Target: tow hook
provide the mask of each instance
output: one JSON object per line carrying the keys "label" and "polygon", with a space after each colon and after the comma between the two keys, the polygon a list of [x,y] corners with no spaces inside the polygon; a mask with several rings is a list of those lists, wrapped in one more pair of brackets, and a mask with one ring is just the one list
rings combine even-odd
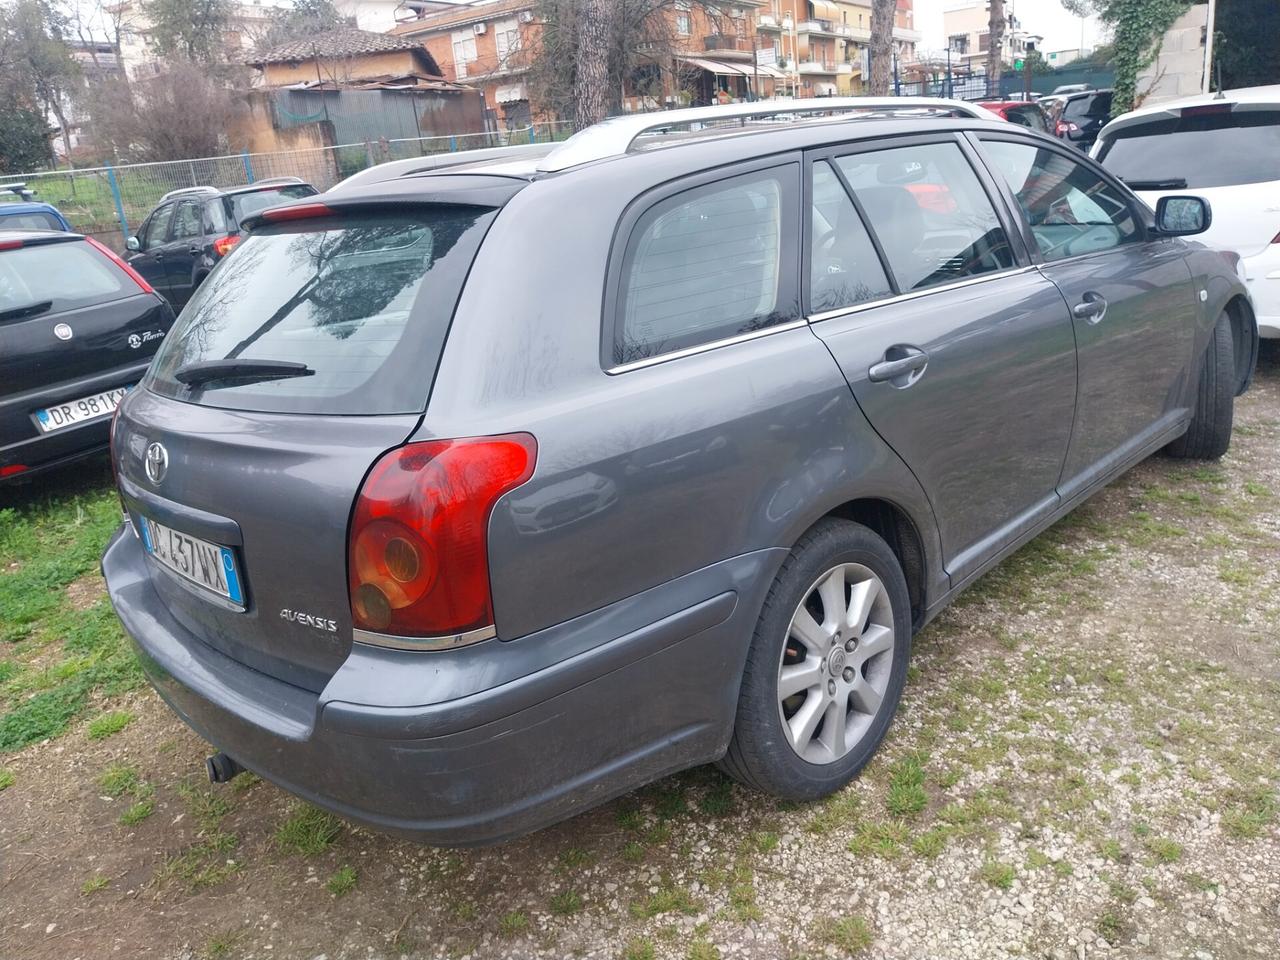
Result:
{"label": "tow hook", "polygon": [[227,783],[245,769],[233,758],[222,752],[219,752],[205,759],[206,772],[211,783]]}

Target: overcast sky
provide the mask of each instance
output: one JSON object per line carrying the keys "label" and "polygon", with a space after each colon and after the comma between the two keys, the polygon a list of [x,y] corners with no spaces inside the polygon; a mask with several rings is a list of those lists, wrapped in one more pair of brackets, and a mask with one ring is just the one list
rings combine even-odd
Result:
{"label": "overcast sky", "polygon": [[[1028,32],[1045,36],[1044,49],[1049,52],[1080,47],[1081,21],[1067,12],[1058,0],[1006,0],[1006,7],[1014,12]],[[942,11],[950,0],[914,0],[914,21],[917,29],[924,33],[924,46],[929,49],[945,49],[946,45]],[[1085,20],[1085,46],[1091,48],[1105,40],[1105,31],[1095,17]]]}

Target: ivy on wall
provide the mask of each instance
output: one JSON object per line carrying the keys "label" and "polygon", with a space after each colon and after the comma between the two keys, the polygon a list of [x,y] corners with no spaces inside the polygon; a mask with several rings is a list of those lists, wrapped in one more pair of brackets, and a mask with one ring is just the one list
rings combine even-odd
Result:
{"label": "ivy on wall", "polygon": [[1156,59],[1161,39],[1179,17],[1192,6],[1191,0],[1062,0],[1063,6],[1077,16],[1095,13],[1112,28],[1115,76],[1112,115],[1117,116],[1134,108],[1137,94],[1137,76]]}

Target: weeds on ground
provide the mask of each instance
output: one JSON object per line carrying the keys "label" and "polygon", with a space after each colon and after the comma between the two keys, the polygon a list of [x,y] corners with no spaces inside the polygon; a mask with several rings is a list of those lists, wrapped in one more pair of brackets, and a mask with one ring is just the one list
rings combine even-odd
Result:
{"label": "weeds on ground", "polygon": [[331,847],[342,831],[342,824],[336,817],[309,805],[303,805],[276,830],[276,841],[282,848],[305,855],[316,855]]}
{"label": "weeds on ground", "polygon": [[326,886],[330,893],[337,897],[344,896],[356,887],[358,880],[357,871],[349,865],[343,865],[328,879]]}

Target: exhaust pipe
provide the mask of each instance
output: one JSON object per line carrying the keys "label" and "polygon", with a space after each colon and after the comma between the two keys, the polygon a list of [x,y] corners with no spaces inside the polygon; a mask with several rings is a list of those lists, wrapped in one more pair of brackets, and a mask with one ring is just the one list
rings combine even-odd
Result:
{"label": "exhaust pipe", "polygon": [[228,782],[245,769],[233,758],[222,752],[219,752],[205,759],[205,767],[210,782],[215,784]]}

